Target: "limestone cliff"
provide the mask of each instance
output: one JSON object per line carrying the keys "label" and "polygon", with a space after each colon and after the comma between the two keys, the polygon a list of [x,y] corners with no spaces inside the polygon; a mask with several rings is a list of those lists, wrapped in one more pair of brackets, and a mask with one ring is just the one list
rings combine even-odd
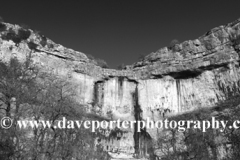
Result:
{"label": "limestone cliff", "polygon": [[[195,40],[190,40],[176,45],[172,48],[166,47],[161,49],[146,56],[140,61],[129,66],[124,70],[120,70],[108,69],[98,66],[84,54],[64,47],[37,33],[29,29],[23,29],[30,32],[29,37],[16,41],[13,37],[19,34],[20,26],[6,23],[1,23],[0,54],[1,61],[8,61],[12,56],[24,61],[30,54],[33,61],[44,69],[51,70],[56,74],[63,76],[77,85],[76,89],[78,102],[84,104],[91,110],[98,110],[100,115],[112,119],[133,120],[144,120],[148,117],[152,120],[158,120],[169,114],[173,114],[190,111],[200,107],[210,107],[216,103],[240,92],[240,70],[239,66],[240,58],[240,19],[226,25],[215,28]],[[159,131],[155,129],[137,133],[135,129],[122,132],[119,137],[110,137],[101,141],[109,152],[114,156],[119,157],[113,153],[117,151],[119,155],[128,159],[136,154],[140,157],[148,157],[153,155],[153,146],[147,142],[155,140]]]}

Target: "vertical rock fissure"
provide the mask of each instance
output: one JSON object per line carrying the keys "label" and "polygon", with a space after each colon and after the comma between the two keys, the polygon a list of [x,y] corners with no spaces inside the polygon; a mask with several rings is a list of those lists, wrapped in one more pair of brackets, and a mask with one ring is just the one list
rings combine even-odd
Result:
{"label": "vertical rock fissure", "polygon": [[94,86],[93,98],[92,105],[95,106],[98,102],[98,82],[96,82],[95,81]]}
{"label": "vertical rock fissure", "polygon": [[103,89],[104,82],[100,81],[98,81],[94,83],[93,99],[92,104],[93,107],[97,105],[99,106],[99,105],[101,106],[102,105],[102,101],[104,97],[104,93],[103,91],[104,87]]}
{"label": "vertical rock fissure", "polygon": [[123,97],[123,85],[125,78],[123,77],[118,77],[118,85],[119,83],[118,91],[118,95],[120,99],[121,101]]}
{"label": "vertical rock fissure", "polygon": [[[134,111],[134,115],[136,122],[142,120],[141,119],[141,112],[142,112],[141,108],[139,104],[139,100],[138,87],[138,82],[136,85],[135,91],[132,95],[133,97]],[[134,129],[134,133],[133,137],[134,135],[135,150],[136,158],[138,158],[140,154],[140,132],[137,132],[138,128],[138,127],[137,123],[135,123]]]}
{"label": "vertical rock fissure", "polygon": [[177,112],[180,112],[181,110],[181,92],[180,83],[180,79],[176,79],[177,95],[177,98],[178,102],[177,103],[178,107],[177,111],[178,110]]}
{"label": "vertical rock fissure", "polygon": [[[135,122],[134,131],[134,142],[135,154],[135,158],[141,158],[146,157],[146,155],[150,156],[150,159],[155,159],[154,157],[153,147],[151,141],[152,140],[151,137],[147,131],[147,129],[142,126],[140,126],[136,123]],[[139,103],[139,97],[138,82],[134,82],[136,83],[136,87],[134,93],[132,93],[133,99],[134,109],[134,113],[135,121],[141,121],[143,120],[142,113],[143,111]],[[141,127],[140,132],[138,132],[139,128],[137,127]]]}

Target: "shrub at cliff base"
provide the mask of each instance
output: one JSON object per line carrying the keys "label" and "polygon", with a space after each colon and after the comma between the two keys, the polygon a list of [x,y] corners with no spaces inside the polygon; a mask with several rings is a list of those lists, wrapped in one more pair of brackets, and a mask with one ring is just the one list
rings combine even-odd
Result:
{"label": "shrub at cliff base", "polygon": [[175,129],[164,130],[159,136],[158,144],[158,148],[155,153],[163,160],[185,160],[189,159],[200,160],[204,159],[209,160],[215,160],[219,159],[224,160],[235,160],[239,159],[240,155],[240,133],[239,129],[229,129],[229,124],[230,126],[234,120],[239,120],[240,114],[240,96],[232,97],[227,100],[227,101],[219,103],[219,104],[212,108],[201,109],[188,113],[174,117],[168,119],[177,121],[184,120],[198,120],[200,121],[207,120],[211,121],[212,116],[216,117],[217,120],[225,120],[229,121],[225,131],[220,133],[219,129],[209,129],[205,132],[202,132],[202,130],[193,128],[189,129],[184,132],[179,132]]}

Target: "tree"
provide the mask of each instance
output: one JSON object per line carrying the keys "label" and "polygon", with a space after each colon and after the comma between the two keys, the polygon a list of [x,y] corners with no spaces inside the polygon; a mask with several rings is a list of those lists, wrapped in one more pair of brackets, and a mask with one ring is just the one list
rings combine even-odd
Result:
{"label": "tree", "polygon": [[85,160],[89,160],[98,158],[107,159],[107,154],[100,148],[95,146],[95,139],[96,135],[83,128],[71,129],[60,129],[52,127],[48,128],[38,127],[23,129],[18,128],[16,124],[17,120],[31,119],[32,120],[39,121],[43,119],[51,121],[53,123],[65,117],[69,120],[81,120],[86,119],[84,106],[75,102],[76,95],[73,88],[75,87],[62,78],[49,73],[41,72],[37,67],[32,64],[30,55],[25,63],[21,63],[15,58],[11,59],[9,63],[0,62],[0,80],[1,106],[0,111],[3,111],[1,116],[7,116],[14,119],[14,125],[8,130],[0,129],[0,159],[38,159],[42,160],[61,159],[71,159],[73,158]]}
{"label": "tree", "polygon": [[2,39],[7,40],[11,40],[18,45],[22,40],[26,40],[30,37],[31,33],[31,31],[27,29],[24,29],[20,28],[17,32],[11,28],[3,35],[2,34]]}
{"label": "tree", "polygon": [[[38,90],[36,86],[35,79],[38,73],[38,72],[34,67],[30,65],[30,60],[28,57],[26,62],[22,64],[16,59],[12,58],[9,63],[0,62],[0,90],[1,96],[0,98],[1,104],[0,108],[1,114],[0,116],[7,116],[13,119],[18,119],[19,115],[19,110],[22,106],[20,105],[27,103],[32,104],[35,100]],[[0,157],[4,157],[4,159],[9,159],[13,156],[18,154],[19,149],[17,144],[20,136],[17,131],[15,127],[10,128],[12,129],[7,130],[1,129],[0,132],[1,142],[0,150],[2,151]]]}
{"label": "tree", "polygon": [[169,121],[173,120],[178,121],[196,120],[201,122],[206,120],[211,121],[212,116],[216,117],[216,121],[228,121],[227,125],[223,133],[222,131],[221,133],[220,128],[215,129],[211,128],[207,129],[205,133],[200,129],[194,128],[193,124],[187,129],[186,129],[187,125],[183,126],[186,130],[183,133],[177,131],[177,129],[163,129],[159,135],[158,144],[158,156],[165,160],[200,159],[216,160],[217,159],[230,160],[234,160],[239,158],[240,154],[240,142],[240,133],[239,129],[235,129],[231,126],[234,121],[238,120],[240,113],[240,100],[239,96],[232,96],[227,100],[216,105],[215,107],[196,110],[189,113],[184,114],[169,118]]}
{"label": "tree", "polygon": [[19,29],[18,31],[18,35],[21,40],[25,40],[29,38],[31,34],[31,32],[27,29]]}
{"label": "tree", "polygon": [[180,49],[178,45],[179,45],[179,41],[177,39],[173,39],[170,43],[169,48],[170,49],[176,52],[177,51],[181,50]]}
{"label": "tree", "polygon": [[97,59],[95,60],[97,63],[97,65],[103,68],[109,68],[109,67],[106,61],[105,61],[101,59]]}

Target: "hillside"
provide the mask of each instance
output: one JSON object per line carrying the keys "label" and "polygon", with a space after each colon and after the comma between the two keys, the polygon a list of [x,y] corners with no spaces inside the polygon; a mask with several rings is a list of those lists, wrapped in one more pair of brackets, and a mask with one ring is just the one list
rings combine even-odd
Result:
{"label": "hillside", "polygon": [[[112,120],[118,119],[131,121],[136,120],[141,120],[146,121],[147,118],[154,121],[160,120],[170,115],[177,115],[189,112],[190,115],[195,113],[194,110],[211,107],[240,94],[240,70],[239,66],[240,58],[240,19],[231,23],[214,28],[202,36],[196,39],[183,42],[170,47],[163,48],[146,56],[140,61],[128,66],[123,70],[108,69],[103,61],[91,58],[85,54],[65,47],[30,29],[4,22],[0,23],[0,58],[2,62],[8,62],[12,58],[17,58],[20,62],[24,62],[29,57],[42,70],[52,73],[61,77],[75,86],[74,89],[76,92],[75,100],[82,106],[86,107],[89,112],[97,111],[98,116]],[[137,128],[133,128],[121,133],[121,137],[107,136],[99,141],[107,152],[115,158],[120,158],[119,154],[127,159],[134,158],[146,158],[160,156],[156,153],[154,143],[158,142],[160,129],[146,129],[140,133],[136,132]],[[230,109],[231,114],[239,111],[238,110]],[[206,117],[208,118],[212,115],[209,113]],[[237,115],[228,117],[232,118]]]}

